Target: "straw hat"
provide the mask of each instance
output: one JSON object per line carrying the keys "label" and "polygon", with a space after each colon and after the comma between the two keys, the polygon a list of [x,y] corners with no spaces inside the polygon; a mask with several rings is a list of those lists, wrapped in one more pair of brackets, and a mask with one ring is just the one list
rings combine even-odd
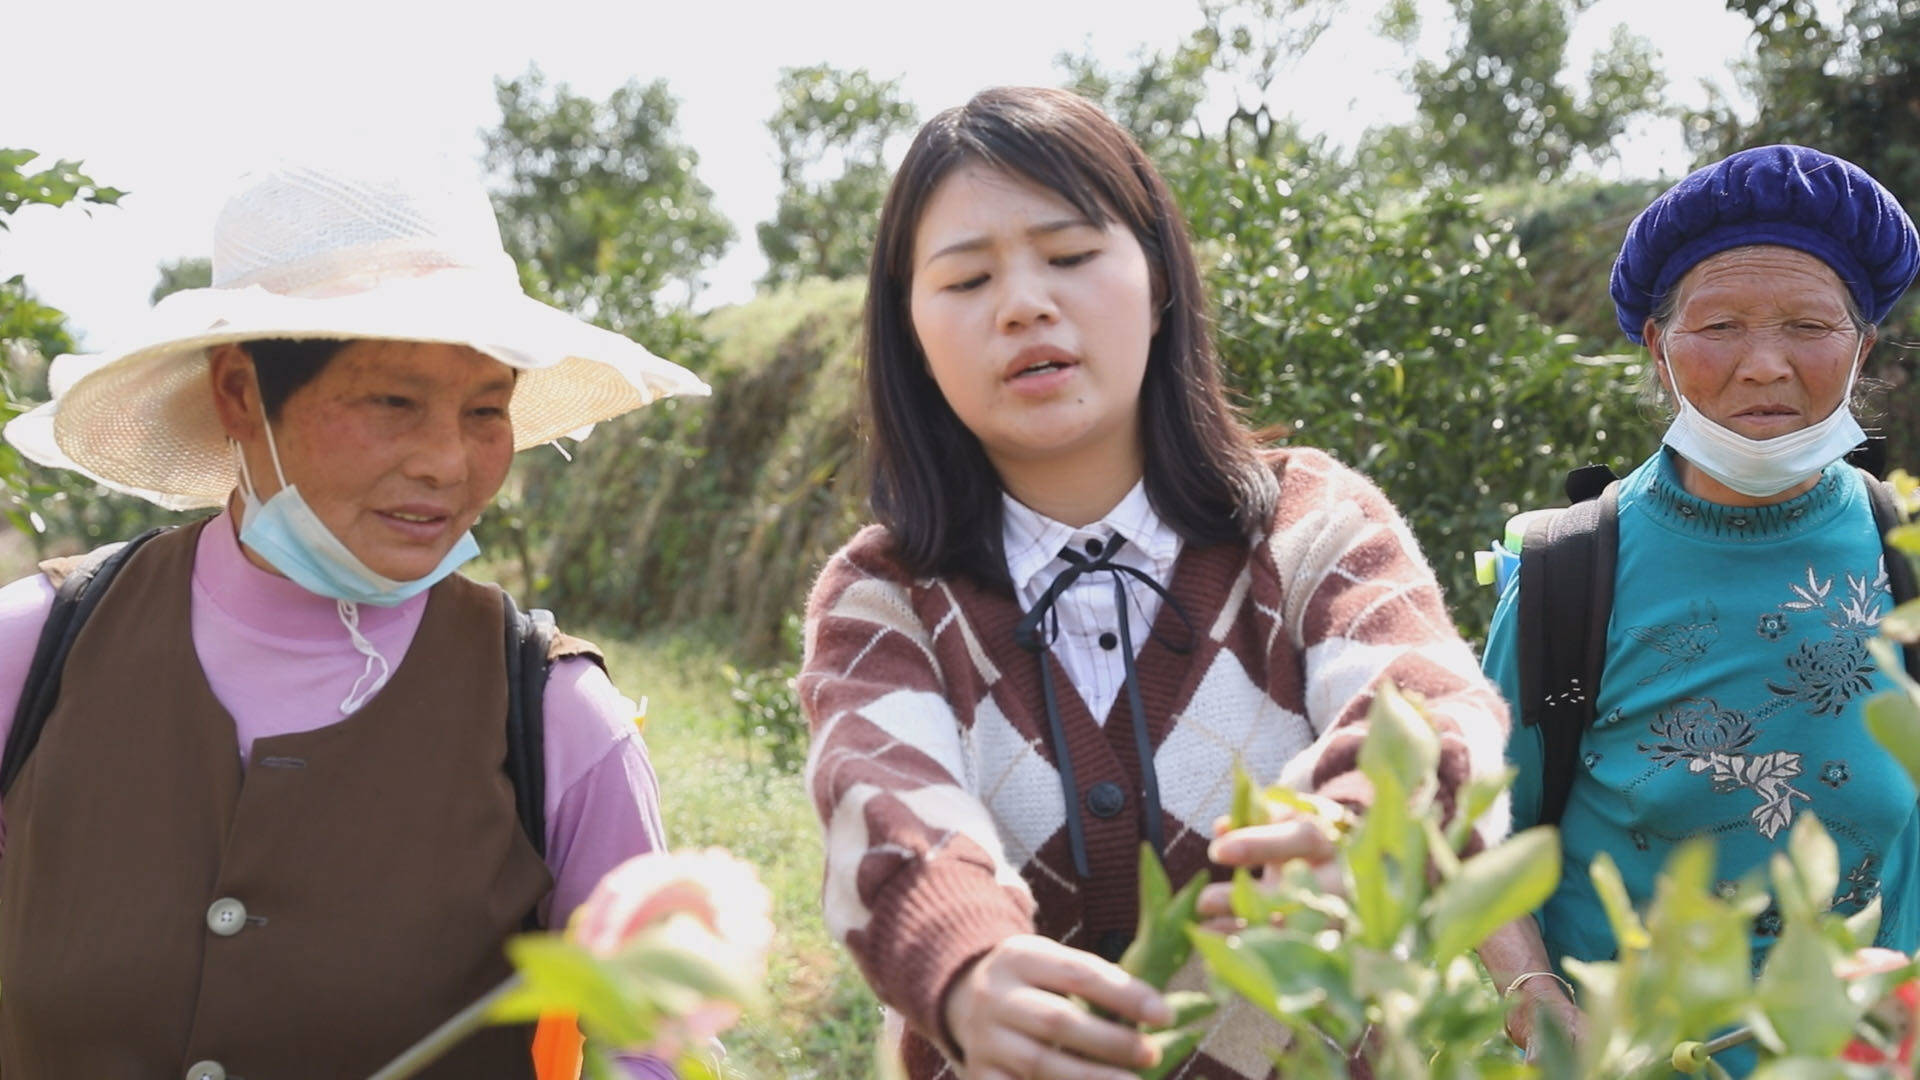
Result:
{"label": "straw hat", "polygon": [[520,370],[511,406],[517,450],[535,446],[671,395],[705,395],[710,389],[690,372],[619,336],[524,295],[483,189],[447,162],[405,171],[288,164],[245,177],[215,222],[212,286],[166,296],[107,353],[58,357],[50,370],[51,400],[7,424],[4,437],[33,461],[86,473],[100,482],[175,510],[223,504],[236,482],[234,459],[215,411],[208,375],[208,346],[265,338],[384,339],[465,345]]}

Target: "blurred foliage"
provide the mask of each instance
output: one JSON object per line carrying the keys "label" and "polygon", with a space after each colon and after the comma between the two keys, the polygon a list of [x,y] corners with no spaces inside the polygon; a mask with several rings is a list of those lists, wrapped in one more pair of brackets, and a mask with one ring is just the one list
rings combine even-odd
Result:
{"label": "blurred foliage", "polygon": [[770,265],[760,284],[767,287],[811,277],[856,278],[865,276],[877,219],[892,173],[885,156],[889,142],[912,132],[919,119],[915,108],[903,98],[899,79],[879,80],[863,69],[847,71],[825,65],[783,69],[777,84],[778,106],[766,124],[776,143],[782,188],[774,218],[757,226],[756,235]]}
{"label": "blurred foliage", "polygon": [[756,748],[764,748],[770,755],[766,774],[785,775],[799,773],[807,758],[808,727],[799,705],[793,681],[798,669],[792,663],[743,672],[730,664],[721,668],[730,685],[729,696],[734,705],[737,728],[752,755]]}
{"label": "blurred foliage", "polygon": [[165,297],[179,291],[210,287],[212,280],[212,267],[210,258],[200,257],[184,257],[162,263],[157,270],[158,277],[149,297],[149,304],[156,304]]}
{"label": "blurred foliage", "polygon": [[[1878,928],[1878,903],[1851,917],[1831,910],[1840,874],[1836,846],[1814,816],[1803,814],[1768,863],[1731,884],[1717,880],[1711,840],[1697,839],[1677,847],[1651,897],[1630,897],[1613,861],[1603,854],[1586,869],[1607,912],[1618,954],[1609,962],[1568,962],[1587,1027],[1575,1045],[1558,1029],[1544,1030],[1524,1061],[1502,1032],[1508,1007],[1471,957],[1494,931],[1536,909],[1563,879],[1559,838],[1552,827],[1531,828],[1491,848],[1468,855],[1470,824],[1495,804],[1506,778],[1481,779],[1459,795],[1459,812],[1448,821],[1437,798],[1440,737],[1415,700],[1385,685],[1376,694],[1358,762],[1374,793],[1362,814],[1280,787],[1257,793],[1244,773],[1237,774],[1232,824],[1241,828],[1266,824],[1283,814],[1318,827],[1333,846],[1337,886],[1299,859],[1261,877],[1237,869],[1231,889],[1231,907],[1246,928],[1230,934],[1203,928],[1143,850],[1139,949],[1162,959],[1155,971],[1134,972],[1160,986],[1190,945],[1209,973],[1216,997],[1238,997],[1294,1033],[1286,1046],[1269,1050],[1278,1074],[1293,1080],[1339,1080],[1361,1056],[1378,1076],[1407,1080],[1653,1080],[1681,1072],[1728,1076],[1716,1055],[1750,1041],[1762,1062],[1755,1078],[1889,1080],[1912,1072],[1838,1062],[1878,1062],[1913,1026],[1909,1004],[1889,1015],[1884,1005],[1908,1000],[1916,965],[1904,956],[1870,948]],[[1782,916],[1781,934],[1755,975],[1751,925],[1771,900]],[[1877,952],[1886,962],[1863,971],[1857,961]]]}
{"label": "blurred foliage", "polygon": [[[1751,117],[1743,102],[1720,96],[1687,120],[1687,137],[1702,164],[1747,147],[1783,141],[1815,147],[1859,164],[1902,200],[1909,214],[1920,214],[1920,3],[1915,0],[1727,0],[1726,8],[1753,20],[1752,54],[1735,69],[1742,94],[1751,100]],[[1920,461],[1920,350],[1882,346],[1876,349],[1866,372],[1892,386],[1880,426],[1887,435],[1891,461]],[[1914,343],[1920,336],[1920,291],[1910,291],[1882,325],[1882,342]]]}
{"label": "blurred foliage", "polygon": [[[1562,174],[1581,157],[1604,160],[1632,120],[1657,111],[1665,81],[1650,43],[1616,26],[1607,47],[1591,59],[1582,86],[1568,81],[1566,51],[1574,19],[1592,7],[1596,0],[1448,0],[1456,25],[1450,50],[1442,61],[1416,60],[1405,81],[1417,99],[1418,120],[1411,127],[1374,132],[1361,152],[1371,168],[1407,186],[1419,186],[1425,178],[1455,179],[1485,184],[1518,179],[1549,180]],[[1391,0],[1380,22],[1383,32],[1410,45],[1419,32],[1420,16],[1415,0]]]}

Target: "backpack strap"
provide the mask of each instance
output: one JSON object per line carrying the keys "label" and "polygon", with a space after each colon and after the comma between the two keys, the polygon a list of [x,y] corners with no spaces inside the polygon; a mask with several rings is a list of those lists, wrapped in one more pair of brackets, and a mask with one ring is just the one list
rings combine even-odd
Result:
{"label": "backpack strap", "polygon": [[[1883,556],[1893,600],[1896,606],[1920,595],[1912,562],[1888,541],[1888,533],[1905,522],[1891,485],[1877,479],[1865,469],[1860,469],[1867,490],[1876,527],[1882,541]],[[1920,678],[1920,644],[1909,644],[1902,647],[1906,670],[1916,678]]]}
{"label": "backpack strap", "polygon": [[0,762],[0,797],[10,790],[30,756],[58,699],[64,665],[82,627],[105,595],[114,577],[140,547],[167,529],[157,527],[125,542],[106,545],[81,556],[46,561],[41,568],[56,588],[55,597],[42,627]]}
{"label": "backpack strap", "polygon": [[508,687],[508,706],[506,724],[506,769],[515,794],[516,811],[528,839],[543,858],[546,854],[544,802],[544,715],[543,696],[550,669],[549,652],[558,634],[550,612],[537,609],[523,613],[503,590],[502,596],[505,613],[505,653]]}
{"label": "backpack strap", "polygon": [[1522,724],[1539,727],[1543,746],[1540,824],[1559,824],[1578,765],[1581,738],[1595,718],[1595,700],[1605,656],[1606,632],[1611,611],[1618,540],[1617,484],[1608,484],[1597,496],[1557,512],[1541,516],[1529,525],[1520,552],[1519,668]]}

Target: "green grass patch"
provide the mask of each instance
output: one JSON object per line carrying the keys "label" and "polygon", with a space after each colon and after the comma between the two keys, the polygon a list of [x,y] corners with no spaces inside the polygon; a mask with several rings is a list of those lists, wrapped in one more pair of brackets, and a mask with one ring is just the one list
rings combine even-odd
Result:
{"label": "green grass patch", "polygon": [[799,776],[774,771],[769,752],[740,736],[721,666],[731,660],[721,644],[695,634],[661,635],[631,640],[600,638],[614,681],[629,697],[649,699],[644,735],[659,781],[669,843],[681,849],[718,845],[755,864],[773,895],[777,935],[770,970],[767,1005],[726,1036],[730,1065],[743,1077],[801,1080],[866,1080],[879,1032],[879,1008],[847,953],[826,932],[819,909],[822,851],[818,822]]}

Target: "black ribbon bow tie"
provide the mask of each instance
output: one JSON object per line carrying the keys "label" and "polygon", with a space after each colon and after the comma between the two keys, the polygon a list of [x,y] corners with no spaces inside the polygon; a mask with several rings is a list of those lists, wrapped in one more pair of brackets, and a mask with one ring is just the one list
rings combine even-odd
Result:
{"label": "black ribbon bow tie", "polygon": [[1051,678],[1049,650],[1059,631],[1055,607],[1060,597],[1082,577],[1103,571],[1112,575],[1125,687],[1143,780],[1143,800],[1147,836],[1156,853],[1164,860],[1165,851],[1158,781],[1143,702],[1136,675],[1129,614],[1132,603],[1125,584],[1129,577],[1147,586],[1178,618],[1185,630],[1185,642],[1173,643],[1149,627],[1149,636],[1180,655],[1191,651],[1195,632],[1190,618],[1168,590],[1146,571],[1113,561],[1127,541],[1117,534],[1091,557],[1069,546],[1058,553],[1069,565],[1049,585],[1033,608],[1024,613],[1013,632],[1017,645],[1039,657],[1041,683],[1048,726],[1062,785],[1069,842],[1076,873],[1083,880],[1091,877],[1075,773]]}

